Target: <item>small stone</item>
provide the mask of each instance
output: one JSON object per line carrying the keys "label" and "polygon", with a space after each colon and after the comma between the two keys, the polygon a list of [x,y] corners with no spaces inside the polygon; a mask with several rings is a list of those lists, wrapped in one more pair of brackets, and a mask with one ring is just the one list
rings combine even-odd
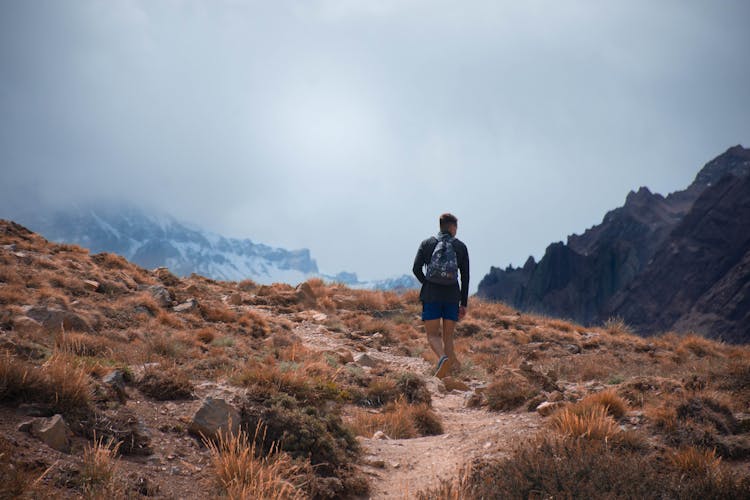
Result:
{"label": "small stone", "polygon": [[390,465],[395,469],[396,469],[400,468],[401,464],[398,462],[394,462]]}
{"label": "small stone", "polygon": [[119,391],[124,391],[125,387],[125,378],[124,373],[120,370],[113,370],[103,377],[102,381],[106,384],[115,389]]}
{"label": "small stone", "polygon": [[373,434],[372,439],[377,440],[386,440],[390,438],[383,432],[384,431],[379,430]]}
{"label": "small stone", "polygon": [[98,281],[92,280],[84,280],[83,283],[84,283],[84,287],[89,290],[95,292],[99,291],[101,285]]}
{"label": "small stone", "polygon": [[30,430],[31,434],[39,439],[52,448],[64,452],[68,452],[70,443],[68,437],[70,431],[61,414],[57,414],[49,418],[38,419],[33,422]]}
{"label": "small stone", "polygon": [[340,362],[343,364],[354,362],[354,357],[352,353],[347,349],[342,349],[344,348],[337,350],[336,352],[339,357]]}
{"label": "small stone", "polygon": [[327,320],[328,316],[326,314],[318,312],[319,313],[315,313],[312,317],[313,320],[319,323],[321,323]]}
{"label": "small stone", "polygon": [[166,287],[159,285],[151,285],[147,289],[151,295],[161,307],[169,307],[172,303],[172,297],[169,291]]}
{"label": "small stone", "polygon": [[198,307],[198,303],[196,299],[190,298],[185,302],[173,307],[173,311],[178,313],[189,312],[194,310]]}
{"label": "small stone", "polygon": [[561,406],[562,403],[558,402],[545,401],[540,404],[536,407],[536,412],[545,417],[550,415]]}
{"label": "small stone", "polygon": [[374,367],[378,364],[376,360],[371,357],[366,353],[361,353],[354,356],[354,361],[357,365],[365,367],[370,367],[370,368]]}
{"label": "small stone", "polygon": [[445,386],[446,390],[450,391],[452,390],[465,391],[469,391],[470,389],[468,385],[462,381],[453,377],[444,377],[442,380]]}
{"label": "small stone", "polygon": [[567,344],[563,346],[563,347],[572,354],[579,354],[581,351],[581,347],[575,344]]}

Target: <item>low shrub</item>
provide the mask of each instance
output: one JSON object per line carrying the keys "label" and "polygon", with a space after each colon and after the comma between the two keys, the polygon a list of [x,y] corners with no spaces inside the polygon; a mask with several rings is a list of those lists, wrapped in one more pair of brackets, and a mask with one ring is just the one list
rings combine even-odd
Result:
{"label": "low shrub", "polygon": [[519,407],[536,394],[535,388],[522,376],[515,374],[509,374],[493,382],[487,386],[485,393],[489,409],[497,411],[513,410]]}
{"label": "low shrub", "polygon": [[194,386],[190,379],[186,373],[176,368],[166,370],[158,369],[147,369],[137,384],[138,389],[147,396],[157,400],[171,400],[188,399],[193,396]]}

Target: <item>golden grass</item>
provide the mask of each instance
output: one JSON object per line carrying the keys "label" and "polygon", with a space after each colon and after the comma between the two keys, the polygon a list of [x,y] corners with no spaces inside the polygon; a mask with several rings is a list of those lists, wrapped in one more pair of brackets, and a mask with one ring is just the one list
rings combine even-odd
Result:
{"label": "golden grass", "polygon": [[255,437],[251,440],[243,430],[235,435],[230,434],[226,435],[220,431],[216,442],[210,440],[204,441],[210,452],[218,485],[230,499],[301,499],[306,497],[299,484],[301,478],[300,469],[287,454],[277,451],[276,444],[272,445],[269,453],[262,455],[262,449],[256,446],[260,430],[260,425],[255,429]]}
{"label": "golden grass", "polygon": [[125,498],[126,485],[119,477],[119,467],[117,455],[121,443],[115,443],[111,440],[105,441],[101,438],[95,438],[93,444],[87,444],[84,449],[79,480],[85,498],[97,499],[102,498]]}
{"label": "golden grass", "polygon": [[91,357],[104,356],[110,356],[114,351],[112,342],[109,338],[84,333],[72,332],[63,332],[56,336],[55,343],[57,349],[64,352],[79,356],[87,356]]}
{"label": "golden grass", "polygon": [[347,424],[356,435],[367,437],[372,437],[375,432],[381,431],[392,439],[408,439],[417,437],[421,435],[438,435],[443,433],[442,425],[438,416],[430,408],[427,404],[410,405],[404,398],[393,403],[389,403],[381,412],[375,412],[357,409]]}
{"label": "golden grass", "polygon": [[623,417],[627,411],[628,407],[627,403],[618,395],[614,389],[606,390],[591,394],[587,396],[582,400],[571,407],[572,411],[577,411],[581,413],[585,413],[596,407],[604,408],[609,415],[616,419]]}
{"label": "golden grass", "polygon": [[568,407],[564,408],[552,416],[551,423],[552,427],[561,434],[567,437],[578,438],[582,438],[594,440],[610,440],[620,431],[617,425],[614,421],[608,414],[606,408],[599,406],[592,406],[591,408],[581,412],[577,412]]}
{"label": "golden grass", "polygon": [[672,452],[669,456],[670,463],[683,473],[694,475],[698,474],[703,475],[712,474],[717,472],[721,463],[721,457],[717,456],[715,450],[709,450],[692,446],[687,446]]}
{"label": "golden grass", "polygon": [[632,333],[630,328],[621,317],[612,317],[607,319],[604,323],[603,327],[605,331],[611,335],[628,335]]}

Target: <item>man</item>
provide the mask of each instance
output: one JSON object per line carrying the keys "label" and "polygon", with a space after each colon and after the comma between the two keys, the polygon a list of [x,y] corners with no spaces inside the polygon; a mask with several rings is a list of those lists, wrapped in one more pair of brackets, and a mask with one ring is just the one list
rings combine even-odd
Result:
{"label": "man", "polygon": [[[453,334],[456,323],[465,316],[468,298],[469,276],[469,260],[467,246],[456,237],[458,219],[448,212],[439,217],[440,232],[437,236],[423,240],[417,252],[413,266],[413,273],[422,285],[420,296],[423,306],[422,317],[430,346],[439,359],[436,369],[435,377],[443,378],[454,365],[457,369],[459,365],[454,351]],[[458,273],[459,271],[461,283],[459,288]]]}

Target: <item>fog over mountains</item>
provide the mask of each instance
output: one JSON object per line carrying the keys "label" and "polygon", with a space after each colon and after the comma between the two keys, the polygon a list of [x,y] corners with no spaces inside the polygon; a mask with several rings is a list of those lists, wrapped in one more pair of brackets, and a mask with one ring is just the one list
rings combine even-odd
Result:
{"label": "fog over mountains", "polygon": [[356,273],[342,271],[331,275],[321,273],[309,249],[290,250],[273,247],[247,239],[229,238],[185,223],[168,214],[152,214],[131,204],[118,203],[106,204],[93,204],[71,205],[64,209],[15,212],[1,215],[23,224],[53,241],[79,244],[94,253],[103,252],[117,253],[145,268],[166,267],[179,276],[187,276],[193,273],[221,280],[237,281],[249,279],[265,285],[276,282],[296,284],[313,277],[340,282],[352,287],[394,290],[415,287],[418,283],[408,275],[367,282],[360,282]]}

